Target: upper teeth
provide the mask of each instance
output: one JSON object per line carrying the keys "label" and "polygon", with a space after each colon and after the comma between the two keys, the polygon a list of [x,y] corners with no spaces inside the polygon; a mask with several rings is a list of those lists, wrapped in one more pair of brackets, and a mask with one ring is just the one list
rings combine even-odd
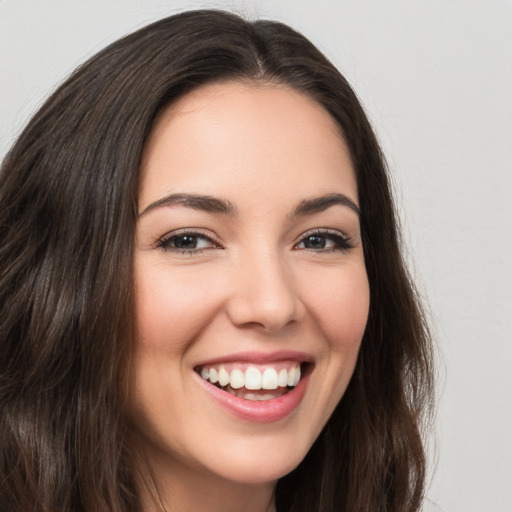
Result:
{"label": "upper teeth", "polygon": [[278,370],[272,367],[259,368],[255,366],[250,366],[244,371],[238,368],[234,368],[229,373],[223,365],[219,367],[202,367],[200,373],[203,379],[208,380],[212,383],[217,383],[223,387],[230,385],[234,389],[239,389],[243,387],[249,390],[258,390],[260,389],[273,390],[279,387],[296,386],[300,380],[301,372],[299,365],[288,368],[282,368]]}

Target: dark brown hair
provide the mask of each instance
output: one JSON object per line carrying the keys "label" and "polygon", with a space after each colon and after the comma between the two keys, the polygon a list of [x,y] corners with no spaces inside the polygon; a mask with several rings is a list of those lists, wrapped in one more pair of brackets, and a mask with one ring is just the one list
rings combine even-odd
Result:
{"label": "dark brown hair", "polygon": [[267,21],[248,22],[232,14],[216,11],[193,11],[166,18],[121,39],[96,55],[66,80],[35,115],[8,154],[0,173],[0,509],[11,512],[124,512],[140,510],[134,484],[124,413],[129,379],[132,318],[132,265],[139,164],[146,137],[160,109],[184,94],[208,82],[228,80],[261,81],[288,85],[320,103],[337,123],[351,153],[357,179],[365,260],[371,293],[369,317],[355,372],[345,395],[303,463],[277,483],[277,509],[288,512],[415,512],[421,507],[426,469],[421,430],[433,399],[430,339],[416,294],[404,266],[388,176],[379,145],[359,101],[345,79],[307,39],[283,24]]}

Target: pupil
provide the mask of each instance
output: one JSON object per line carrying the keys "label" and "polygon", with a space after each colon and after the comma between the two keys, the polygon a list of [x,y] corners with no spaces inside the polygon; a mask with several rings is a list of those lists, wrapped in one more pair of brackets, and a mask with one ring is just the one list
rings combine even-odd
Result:
{"label": "pupil", "polygon": [[324,237],[318,236],[312,236],[308,237],[304,245],[308,248],[316,249],[320,249],[325,248],[325,241]]}
{"label": "pupil", "polygon": [[180,237],[175,240],[174,244],[176,248],[185,249],[192,249],[196,247],[197,241],[197,237],[193,236],[185,235]]}

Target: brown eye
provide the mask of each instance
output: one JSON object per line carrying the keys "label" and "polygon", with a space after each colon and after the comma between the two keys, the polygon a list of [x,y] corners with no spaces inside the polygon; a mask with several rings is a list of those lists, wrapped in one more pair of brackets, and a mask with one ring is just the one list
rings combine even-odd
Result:
{"label": "brown eye", "polygon": [[180,236],[176,236],[171,239],[170,243],[174,248],[181,249],[197,249],[198,242],[199,240],[197,236],[191,235],[182,235]]}
{"label": "brown eye", "polygon": [[216,248],[218,247],[212,240],[212,239],[200,233],[192,232],[182,232],[184,233],[171,234],[163,238],[157,243],[157,247],[167,251],[174,251],[182,253],[188,253],[193,254],[206,249]]}
{"label": "brown eye", "polygon": [[309,249],[325,249],[329,241],[325,236],[312,235],[303,240],[302,244],[304,245],[304,248]]}
{"label": "brown eye", "polygon": [[323,251],[330,252],[328,251],[346,250],[352,248],[352,245],[349,238],[338,232],[332,232],[329,231],[325,232],[314,232],[303,237],[296,247],[298,249],[303,249],[311,251]]}

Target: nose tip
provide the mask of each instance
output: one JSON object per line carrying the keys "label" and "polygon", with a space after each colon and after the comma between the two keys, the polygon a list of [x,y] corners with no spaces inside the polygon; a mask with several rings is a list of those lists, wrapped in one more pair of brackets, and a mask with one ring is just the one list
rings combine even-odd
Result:
{"label": "nose tip", "polygon": [[256,327],[268,333],[279,331],[289,324],[297,322],[302,316],[303,306],[297,293],[295,281],[291,272],[284,268],[277,260],[262,266],[253,266],[249,267],[245,265],[234,286],[232,295],[228,303],[228,315],[232,323],[239,327]]}

